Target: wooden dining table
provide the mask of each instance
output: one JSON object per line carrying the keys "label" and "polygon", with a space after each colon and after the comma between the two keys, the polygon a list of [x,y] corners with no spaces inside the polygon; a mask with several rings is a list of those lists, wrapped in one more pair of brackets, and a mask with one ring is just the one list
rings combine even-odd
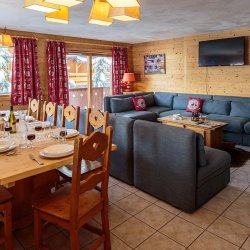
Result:
{"label": "wooden dining table", "polygon": [[[59,143],[57,140],[50,138],[45,138],[47,139],[34,143],[35,147],[30,149],[17,147],[15,154],[9,156],[5,153],[0,154],[0,185],[6,186],[13,195],[13,216],[14,228],[22,228],[31,223],[33,219],[32,214],[32,203],[49,195],[54,187],[56,182],[58,179],[58,175],[56,169],[62,166],[72,164],[73,162],[73,155],[55,159],[51,159],[40,157],[39,152],[46,147]],[[40,161],[44,162],[44,165],[39,165],[29,157],[31,154]],[[73,145],[76,138],[67,139],[65,143]],[[15,134],[11,136],[11,140],[16,140],[18,145],[19,135]],[[117,146],[113,144],[112,147],[112,151],[116,150]],[[84,139],[86,136],[80,134]]]}

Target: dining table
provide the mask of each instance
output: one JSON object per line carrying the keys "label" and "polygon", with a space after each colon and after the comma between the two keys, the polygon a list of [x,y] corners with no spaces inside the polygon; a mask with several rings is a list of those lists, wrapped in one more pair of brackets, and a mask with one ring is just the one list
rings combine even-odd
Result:
{"label": "dining table", "polygon": [[[43,140],[34,141],[34,148],[23,148],[19,147],[20,139],[22,137],[21,133],[10,134],[10,139],[16,142],[17,146],[14,150],[12,155],[7,152],[0,154],[0,185],[6,186],[13,196],[13,207],[12,211],[13,215],[13,223],[15,229],[22,228],[32,223],[33,217],[32,204],[36,201],[50,195],[54,188],[58,179],[58,174],[56,170],[58,168],[65,165],[69,165],[73,163],[73,155],[59,158],[51,159],[40,156],[40,152],[45,148],[59,143],[57,139],[48,136],[48,131],[46,131]],[[64,143],[73,145],[75,139],[80,137],[87,138],[85,135],[79,135],[75,137],[67,139]],[[31,159],[31,155],[37,160],[42,162],[44,165],[40,165],[35,161]],[[112,151],[118,149],[116,145],[112,144]],[[50,129],[50,134],[54,130]]]}

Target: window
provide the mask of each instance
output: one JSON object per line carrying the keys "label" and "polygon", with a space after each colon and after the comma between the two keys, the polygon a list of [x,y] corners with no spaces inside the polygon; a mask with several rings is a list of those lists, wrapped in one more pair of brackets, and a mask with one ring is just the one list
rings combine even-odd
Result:
{"label": "window", "polygon": [[0,47],[0,95],[5,94],[10,94],[11,90],[11,68],[12,60],[13,48]]}
{"label": "window", "polygon": [[[83,108],[91,107],[103,110],[103,99],[105,95],[110,95],[111,91],[112,73],[112,58],[107,56],[95,56],[79,54],[67,54],[67,62],[69,77],[69,87],[70,103],[75,106],[79,106]],[[89,69],[92,65],[92,71],[89,76]],[[92,79],[92,83],[90,83],[90,79]]]}

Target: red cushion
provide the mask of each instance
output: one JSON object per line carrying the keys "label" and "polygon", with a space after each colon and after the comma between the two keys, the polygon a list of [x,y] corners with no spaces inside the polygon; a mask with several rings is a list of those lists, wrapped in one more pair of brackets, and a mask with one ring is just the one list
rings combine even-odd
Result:
{"label": "red cushion", "polygon": [[188,100],[188,102],[186,110],[188,112],[201,112],[202,108],[202,107],[204,100],[200,98],[195,98],[189,97]]}
{"label": "red cushion", "polygon": [[146,105],[145,100],[143,96],[137,96],[139,97],[135,97],[133,98],[133,102],[135,109],[135,110],[140,111],[145,111],[146,109]]}

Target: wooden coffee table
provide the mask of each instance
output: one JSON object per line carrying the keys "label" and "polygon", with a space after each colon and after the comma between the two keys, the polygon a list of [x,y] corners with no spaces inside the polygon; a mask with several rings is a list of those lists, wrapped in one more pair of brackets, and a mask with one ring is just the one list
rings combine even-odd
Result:
{"label": "wooden coffee table", "polygon": [[182,120],[173,120],[173,116],[171,115],[172,116],[161,117],[163,118],[158,118],[158,121],[164,124],[172,126],[179,127],[192,130],[202,135],[204,138],[205,145],[214,148],[220,148],[222,144],[223,140],[222,138],[223,132],[223,127],[225,127],[228,123],[209,120],[204,123],[206,124],[197,124],[197,122],[191,121],[191,117],[183,117]]}

